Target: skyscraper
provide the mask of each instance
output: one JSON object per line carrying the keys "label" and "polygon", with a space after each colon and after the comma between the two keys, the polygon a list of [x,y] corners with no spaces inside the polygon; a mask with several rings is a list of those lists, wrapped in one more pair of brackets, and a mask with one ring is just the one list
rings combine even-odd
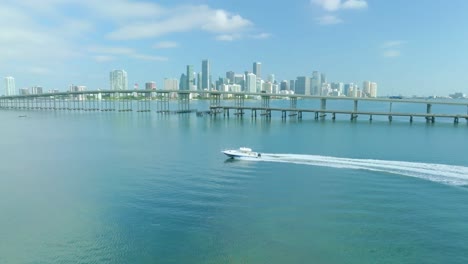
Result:
{"label": "skyscraper", "polygon": [[185,90],[194,90],[195,86],[195,78],[193,69],[193,65],[187,65],[186,70],[186,80],[187,84],[185,88],[187,89]]}
{"label": "skyscraper", "polygon": [[186,72],[187,80],[187,86],[185,88],[188,90],[195,90],[195,72],[193,70],[193,65],[187,65],[187,74]]}
{"label": "skyscraper", "polygon": [[252,93],[258,92],[257,91],[257,79],[255,75],[256,74],[250,73],[249,72],[246,76],[246,91]]}
{"label": "skyscraper", "polygon": [[289,87],[291,91],[295,91],[295,80],[290,80],[290,84]]}
{"label": "skyscraper", "polygon": [[177,90],[179,85],[178,81],[177,79],[173,79],[167,78],[165,79],[164,80],[164,89],[167,90]]}
{"label": "skyscraper", "polygon": [[200,71],[197,75],[197,90],[202,90],[205,88],[202,88],[202,74]]}
{"label": "skyscraper", "polygon": [[253,65],[253,73],[256,75],[257,79],[261,79],[261,62],[254,62]]}
{"label": "skyscraper", "polygon": [[154,81],[150,81],[150,82],[145,83],[145,89],[148,90],[156,90],[156,83]]}
{"label": "skyscraper", "polygon": [[180,77],[179,86],[179,90],[188,90],[187,85],[187,78],[185,74],[183,72]]}
{"label": "skyscraper", "polygon": [[301,77],[297,77],[297,79],[295,82],[295,93],[298,94],[306,95],[310,95],[310,78],[309,78],[305,76],[299,76]]}
{"label": "skyscraper", "polygon": [[202,76],[201,87],[198,88],[200,89],[210,89],[210,65],[209,60],[203,60],[202,63]]}
{"label": "skyscraper", "polygon": [[234,79],[235,73],[233,71],[230,71],[226,72],[226,78],[228,79],[227,81],[228,85],[230,82],[231,84],[234,83]]}
{"label": "skyscraper", "polygon": [[9,77],[5,77],[5,95],[7,96],[11,96],[16,95],[15,82],[14,78],[10,76]]}
{"label": "skyscraper", "polygon": [[283,91],[289,90],[289,82],[287,80],[283,80],[280,84],[280,90]]}
{"label": "skyscraper", "polygon": [[312,74],[311,85],[310,83],[311,88],[310,89],[311,95],[315,95],[320,96],[321,94],[321,89],[322,85],[321,76],[319,72],[318,71],[314,71]]}
{"label": "skyscraper", "polygon": [[110,89],[113,90],[128,90],[128,85],[127,72],[123,70],[114,70],[110,72]]}

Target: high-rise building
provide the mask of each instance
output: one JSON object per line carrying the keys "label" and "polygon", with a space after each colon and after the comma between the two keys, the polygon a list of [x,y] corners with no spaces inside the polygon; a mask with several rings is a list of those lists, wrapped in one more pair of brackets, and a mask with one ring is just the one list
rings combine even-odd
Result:
{"label": "high-rise building", "polygon": [[31,94],[43,94],[43,88],[40,86],[35,86],[31,87]]}
{"label": "high-rise building", "polygon": [[362,92],[365,97],[370,97],[371,82],[369,81],[364,81],[363,84],[362,88]]}
{"label": "high-rise building", "polygon": [[240,85],[241,86],[241,90],[244,91],[245,87],[245,75],[243,74],[234,74],[233,83],[236,84]]}
{"label": "high-rise building", "polygon": [[145,83],[145,89],[148,90],[156,90],[156,82],[152,81]]}
{"label": "high-rise building", "polygon": [[19,94],[22,95],[28,95],[29,93],[29,89],[27,88],[23,88],[19,89]]}
{"label": "high-rise building", "polygon": [[280,90],[283,91],[289,90],[289,82],[287,80],[283,80],[282,82],[281,80],[280,86]]}
{"label": "high-rise building", "polygon": [[209,60],[203,60],[202,63],[202,74],[201,87],[198,88],[202,90],[205,89],[210,89],[210,64]]}
{"label": "high-rise building", "polygon": [[310,95],[310,78],[303,76],[299,76],[295,82],[295,94]]}
{"label": "high-rise building", "polygon": [[188,90],[187,83],[187,76],[183,73],[182,73],[180,78],[179,85],[179,90]]}
{"label": "high-rise building", "polygon": [[256,75],[252,73],[248,73],[246,77],[246,91],[252,93],[258,92],[257,91],[257,80]]}
{"label": "high-rise building", "polygon": [[268,81],[272,83],[275,83],[276,82],[275,75],[273,74],[269,74],[267,80]]}
{"label": "high-rise building", "polygon": [[164,89],[167,90],[177,90],[179,86],[178,80],[176,79],[165,78],[164,81]]}
{"label": "high-rise building", "polygon": [[310,91],[311,93],[309,94],[319,96],[321,95],[321,89],[322,85],[321,76],[319,72],[318,71],[314,71],[312,74],[312,76],[310,86],[311,86]]}
{"label": "high-rise building", "polygon": [[128,90],[128,85],[127,72],[123,70],[114,70],[110,72],[110,89],[113,90]]}
{"label": "high-rise building", "polygon": [[377,97],[377,83],[375,82],[371,82],[370,87],[370,97],[375,98]]}
{"label": "high-rise building", "polygon": [[[82,92],[86,90],[86,86],[78,85],[71,85],[69,89],[70,92]],[[85,98],[83,94],[74,94],[73,96],[74,100],[78,100],[80,101],[85,100]],[[41,92],[39,93],[42,93],[42,87],[32,87],[35,88],[40,88]]]}
{"label": "high-rise building", "polygon": [[327,81],[326,74],[322,73],[320,75],[321,80],[321,84],[327,83]]}
{"label": "high-rise building", "polygon": [[187,84],[185,88],[187,89],[185,90],[195,90],[195,75],[193,69],[193,65],[187,65],[186,70],[186,78],[187,78],[186,82]]}
{"label": "high-rise building", "polygon": [[257,79],[261,79],[261,62],[254,62],[253,65],[253,73],[256,75]]}
{"label": "high-rise building", "polygon": [[5,80],[5,95],[8,96],[12,96],[16,95],[15,81],[13,77],[9,76],[4,78]]}
{"label": "high-rise building", "polygon": [[290,80],[290,84],[289,87],[291,91],[295,91],[295,80]]}
{"label": "high-rise building", "polygon": [[234,80],[235,72],[231,71],[227,71],[229,72],[226,72],[226,78],[228,79],[227,81],[228,85],[230,82],[230,84],[234,83]]}
{"label": "high-rise building", "polygon": [[202,85],[202,74],[200,71],[197,75],[197,90],[203,90]]}

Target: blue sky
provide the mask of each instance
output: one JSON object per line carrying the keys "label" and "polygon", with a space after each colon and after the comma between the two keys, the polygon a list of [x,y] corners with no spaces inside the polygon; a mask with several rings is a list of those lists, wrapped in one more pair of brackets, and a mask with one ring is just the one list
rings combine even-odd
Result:
{"label": "blue sky", "polygon": [[201,71],[201,59],[210,59],[213,78],[224,76],[226,71],[232,70],[236,72],[252,71],[252,62],[262,61],[262,76],[273,73],[278,80],[294,79],[298,76],[310,76],[314,70],[326,73],[329,81],[355,82],[361,85],[365,79],[378,82],[379,95],[401,94],[406,95],[446,95],[457,91],[468,93],[468,18],[468,1],[460,0],[443,1],[439,0],[317,0],[261,1],[242,0],[232,1],[196,0],[183,1],[77,0],[3,0],[0,9],[0,75],[15,77],[17,89],[40,84],[46,89],[65,90],[70,84],[85,85],[90,89],[109,89],[109,70],[124,69],[128,72],[130,86],[136,82],[142,87],[146,81],[155,81],[161,89],[164,78],[178,78],[188,64],[194,65],[196,71]]}

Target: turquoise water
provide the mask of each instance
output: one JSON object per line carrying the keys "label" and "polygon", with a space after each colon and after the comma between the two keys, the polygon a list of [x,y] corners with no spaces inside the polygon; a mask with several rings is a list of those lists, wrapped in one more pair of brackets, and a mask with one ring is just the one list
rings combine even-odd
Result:
{"label": "turquoise water", "polygon": [[[193,115],[159,115],[155,113],[70,113],[0,111],[0,156],[0,263],[468,263],[468,159],[466,153],[468,126],[464,120],[455,126],[451,121],[428,124],[421,121],[410,124],[405,118],[388,124],[384,118],[370,122],[364,117],[353,123],[343,117],[334,122],[330,120],[317,120],[305,115],[302,121],[291,119],[283,121],[276,115],[270,120],[245,118],[199,117]],[[220,153],[221,149],[248,146],[265,154],[262,160],[228,160]],[[27,119],[17,116],[26,113]]]}

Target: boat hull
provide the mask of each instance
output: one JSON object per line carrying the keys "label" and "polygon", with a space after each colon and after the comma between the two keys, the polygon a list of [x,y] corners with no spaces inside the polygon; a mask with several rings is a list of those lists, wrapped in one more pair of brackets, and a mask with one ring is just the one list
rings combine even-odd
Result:
{"label": "boat hull", "polygon": [[261,156],[261,154],[256,152],[250,152],[248,153],[242,152],[235,150],[227,150],[221,152],[223,153],[230,158],[260,158]]}

